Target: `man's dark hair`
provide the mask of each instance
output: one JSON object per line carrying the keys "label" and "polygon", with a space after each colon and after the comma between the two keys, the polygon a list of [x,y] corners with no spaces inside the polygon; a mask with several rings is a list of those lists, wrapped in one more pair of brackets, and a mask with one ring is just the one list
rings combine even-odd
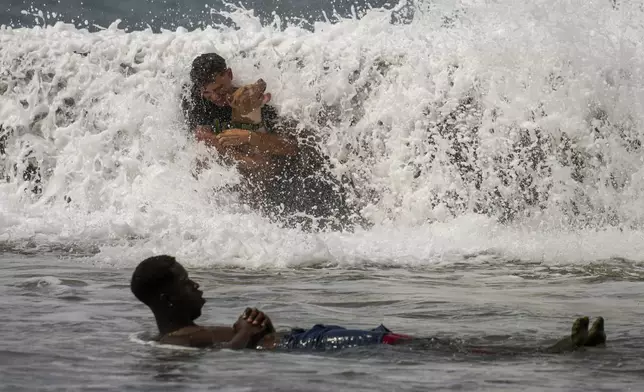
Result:
{"label": "man's dark hair", "polygon": [[131,283],[131,291],[140,301],[149,306],[153,300],[160,294],[162,289],[166,283],[172,281],[173,277],[172,267],[177,263],[174,257],[166,255],[160,255],[147,258],[140,263],[136,268],[132,276]]}
{"label": "man's dark hair", "polygon": [[213,82],[216,76],[226,70],[227,68],[226,62],[224,58],[215,53],[206,53],[198,56],[193,60],[190,75],[190,79],[195,87],[202,87],[207,84]]}

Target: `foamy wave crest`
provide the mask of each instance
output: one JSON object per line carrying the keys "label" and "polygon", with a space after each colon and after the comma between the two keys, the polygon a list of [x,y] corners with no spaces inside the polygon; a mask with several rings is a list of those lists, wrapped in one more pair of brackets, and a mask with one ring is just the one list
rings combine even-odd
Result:
{"label": "foamy wave crest", "polygon": [[[100,244],[100,259],[129,264],[147,255],[164,251],[201,264],[231,264],[247,266],[353,263],[432,263],[451,259],[445,255],[495,251],[518,258],[558,261],[579,261],[617,256],[641,260],[644,219],[644,113],[644,47],[644,10],[633,5],[595,4],[576,5],[546,0],[520,6],[503,1],[402,3],[392,10],[373,9],[355,18],[315,24],[313,31],[284,23],[277,15],[272,24],[262,25],[250,10],[237,9],[221,14],[235,22],[233,27],[219,26],[196,31],[129,32],[118,29],[118,22],[95,34],[60,23],[42,28],[1,30],[0,123],[0,172],[7,181],[0,185],[0,241]],[[215,166],[197,181],[191,174],[196,157],[205,152],[188,139],[179,108],[179,95],[193,57],[212,50],[227,58],[240,83],[264,77],[280,112],[315,128],[338,176],[350,177],[364,217],[374,224],[373,230],[353,233],[308,233],[282,228],[238,204],[234,195],[212,191],[239,180],[234,170]]]}

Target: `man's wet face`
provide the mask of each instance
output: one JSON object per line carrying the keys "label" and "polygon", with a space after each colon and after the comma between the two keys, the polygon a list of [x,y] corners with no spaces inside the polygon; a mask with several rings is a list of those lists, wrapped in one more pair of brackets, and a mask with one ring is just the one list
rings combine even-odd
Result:
{"label": "man's wet face", "polygon": [[229,96],[232,91],[232,71],[227,70],[216,76],[214,81],[204,86],[202,90],[202,97],[214,103],[217,106],[229,106]]}
{"label": "man's wet face", "polygon": [[173,290],[175,293],[173,300],[173,306],[175,306],[182,310],[189,312],[192,319],[198,318],[201,314],[201,309],[206,300],[203,297],[203,292],[199,289],[199,285],[189,278],[187,271],[178,263],[172,267],[174,277]]}

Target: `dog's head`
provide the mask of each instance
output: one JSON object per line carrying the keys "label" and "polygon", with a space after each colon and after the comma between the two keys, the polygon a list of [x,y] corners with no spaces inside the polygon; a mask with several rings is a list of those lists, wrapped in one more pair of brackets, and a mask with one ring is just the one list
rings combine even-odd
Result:
{"label": "dog's head", "polygon": [[251,113],[260,108],[265,104],[269,102],[271,98],[271,93],[265,93],[266,87],[266,82],[259,78],[255,83],[246,85],[239,88],[233,93],[230,104],[233,109],[241,114],[246,114]]}

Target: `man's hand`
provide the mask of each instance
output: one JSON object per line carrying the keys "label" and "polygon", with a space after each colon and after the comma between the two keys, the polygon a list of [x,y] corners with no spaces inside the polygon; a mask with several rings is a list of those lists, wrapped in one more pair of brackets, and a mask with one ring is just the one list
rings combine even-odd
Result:
{"label": "man's hand", "polygon": [[296,154],[299,150],[296,139],[282,136],[277,134],[260,132],[256,132],[240,129],[229,129],[215,136],[215,137],[222,147],[227,148],[249,145],[255,148],[259,153],[271,155],[278,155],[291,156]]}
{"label": "man's hand", "polygon": [[197,141],[205,143],[207,147],[212,147],[222,156],[226,156],[231,155],[232,149],[228,146],[224,146],[220,141],[217,135],[213,133],[211,127],[207,126],[197,126],[195,130],[195,137]]}
{"label": "man's hand", "polygon": [[248,148],[242,149],[235,148],[240,146],[249,145],[258,148],[256,144],[266,139],[271,139],[265,134],[261,134],[241,129],[231,129],[216,135],[212,132],[211,128],[207,126],[197,126],[195,130],[195,137],[197,141],[204,142],[207,146],[215,148],[224,161],[229,164],[236,163],[241,170],[256,172],[262,170],[273,170],[272,161],[268,152],[264,152],[248,151]]}
{"label": "man's hand", "polygon": [[247,130],[241,129],[229,129],[217,135],[216,137],[218,141],[222,146],[227,147],[234,147],[239,146],[246,145],[251,143],[252,132]]}
{"label": "man's hand", "polygon": [[269,333],[276,332],[270,319],[264,312],[260,311],[256,308],[246,308],[240,317],[240,320],[244,320],[254,325],[258,325],[265,329]]}
{"label": "man's hand", "polygon": [[254,308],[247,308],[234,324],[233,329],[235,334],[233,338],[226,347],[234,349],[255,348],[261,339],[268,334],[274,332],[274,329],[270,320],[264,313]]}
{"label": "man's hand", "polygon": [[196,140],[200,142],[204,142],[207,146],[216,147],[215,144],[219,143],[218,142],[211,128],[212,127],[200,125],[195,128],[195,136]]}

